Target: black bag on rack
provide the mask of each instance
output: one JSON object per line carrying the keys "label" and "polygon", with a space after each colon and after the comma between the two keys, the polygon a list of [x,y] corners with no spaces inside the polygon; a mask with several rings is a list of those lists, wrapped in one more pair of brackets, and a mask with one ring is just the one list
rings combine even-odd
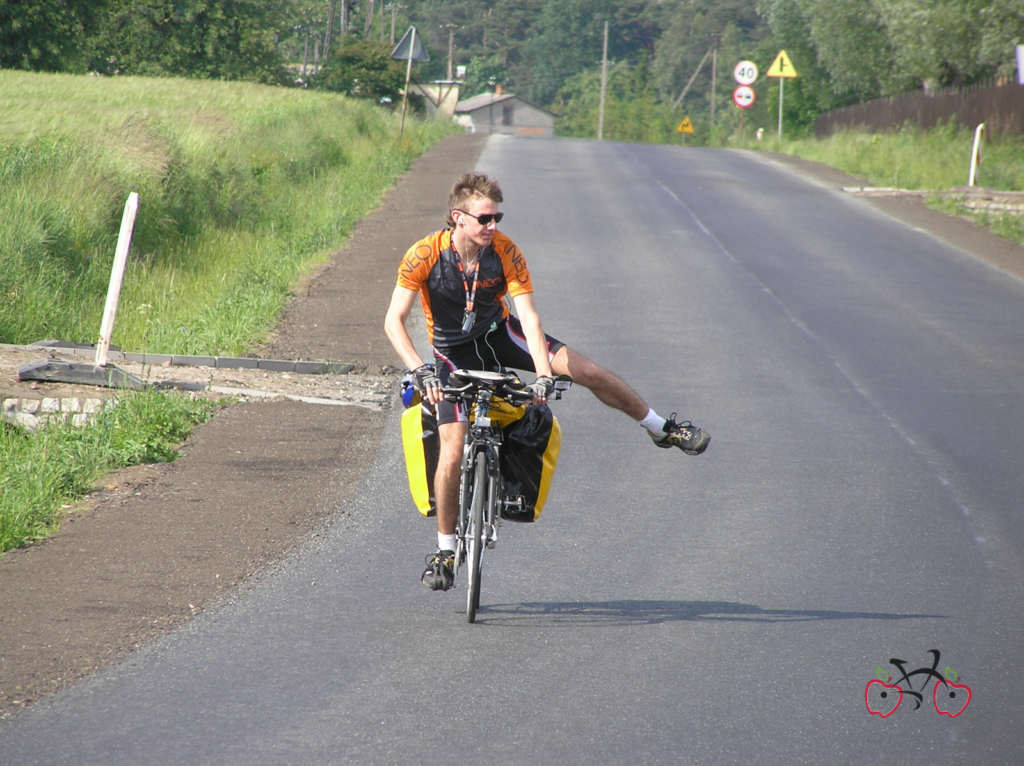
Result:
{"label": "black bag on rack", "polygon": [[532,522],[538,518],[545,504],[557,463],[561,442],[560,425],[547,405],[527,407],[523,417],[504,428],[501,455],[501,468],[504,481],[504,493],[507,500],[513,501],[513,507],[502,507],[502,517],[511,521]]}

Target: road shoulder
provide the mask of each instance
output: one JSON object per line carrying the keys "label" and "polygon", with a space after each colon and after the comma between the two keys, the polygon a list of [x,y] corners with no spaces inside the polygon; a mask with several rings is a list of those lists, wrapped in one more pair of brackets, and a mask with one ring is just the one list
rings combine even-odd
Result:
{"label": "road shoulder", "polygon": [[[0,718],[8,718],[26,706],[91,675],[212,606],[245,579],[282,556],[346,511],[346,504],[386,435],[387,412],[363,407],[310,404],[280,399],[231,404],[193,432],[174,463],[124,469],[106,476],[97,491],[71,513],[58,533],[44,542],[7,553],[0,561]],[[383,334],[383,317],[400,257],[414,240],[443,226],[448,190],[456,174],[473,168],[487,137],[460,135],[445,138],[418,160],[383,199],[378,209],[357,224],[347,244],[301,285],[274,335],[259,353],[266,358],[354,361],[359,375],[392,382],[398,361]]]}

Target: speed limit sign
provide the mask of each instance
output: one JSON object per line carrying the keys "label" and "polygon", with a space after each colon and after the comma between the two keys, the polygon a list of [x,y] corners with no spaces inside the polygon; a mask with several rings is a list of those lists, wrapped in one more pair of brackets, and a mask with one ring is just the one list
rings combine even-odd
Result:
{"label": "speed limit sign", "polygon": [[752,61],[744,60],[737,64],[734,70],[734,77],[737,83],[746,86],[752,85],[757,79],[758,75],[758,68]]}
{"label": "speed limit sign", "polygon": [[733,102],[739,107],[745,109],[749,108],[756,102],[756,93],[752,87],[745,85],[740,85],[733,90]]}

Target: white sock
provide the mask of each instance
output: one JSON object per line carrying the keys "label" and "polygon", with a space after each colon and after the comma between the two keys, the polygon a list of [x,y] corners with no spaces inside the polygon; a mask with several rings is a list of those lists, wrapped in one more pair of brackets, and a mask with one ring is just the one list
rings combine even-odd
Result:
{"label": "white sock", "polygon": [[650,432],[657,435],[664,435],[664,426],[667,422],[665,418],[657,414],[653,409],[649,409],[647,415],[638,422]]}
{"label": "white sock", "polygon": [[437,536],[439,550],[446,550],[455,551],[457,544],[457,536],[454,534],[446,535],[438,532]]}

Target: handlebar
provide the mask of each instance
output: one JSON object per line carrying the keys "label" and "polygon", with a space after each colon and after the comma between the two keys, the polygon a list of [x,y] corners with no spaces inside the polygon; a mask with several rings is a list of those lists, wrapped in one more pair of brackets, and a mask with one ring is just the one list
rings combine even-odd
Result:
{"label": "handlebar", "polygon": [[[517,376],[511,373],[499,373],[486,371],[458,369],[452,372],[449,385],[442,388],[446,401],[459,401],[472,400],[479,389],[486,389],[514,404],[530,404],[533,400],[533,394]],[[560,399],[562,395],[572,384],[572,380],[567,376],[558,376],[555,380],[555,385],[550,398]],[[460,385],[452,384],[459,381],[466,381]]]}
{"label": "handlebar", "polygon": [[[479,389],[485,387],[470,381],[460,386],[449,385],[441,388],[446,400],[453,402],[468,400],[472,400]],[[514,404],[526,404],[533,401],[533,392],[524,389],[514,388],[508,385],[503,385],[491,389],[494,394]]]}

